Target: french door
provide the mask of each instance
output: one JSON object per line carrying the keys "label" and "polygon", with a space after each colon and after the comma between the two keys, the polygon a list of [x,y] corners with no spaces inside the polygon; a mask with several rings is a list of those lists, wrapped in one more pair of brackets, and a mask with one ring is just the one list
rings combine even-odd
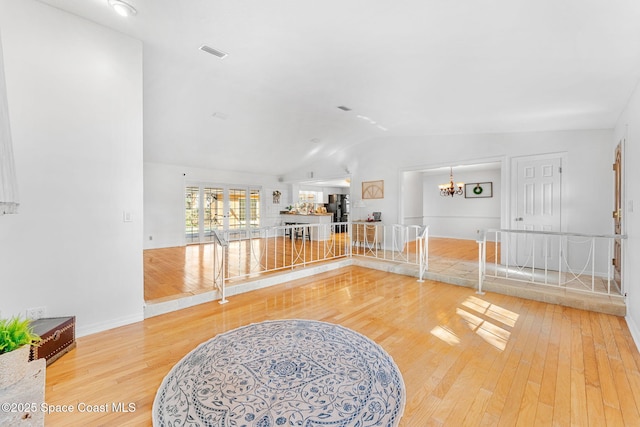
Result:
{"label": "french door", "polygon": [[229,239],[239,239],[248,238],[253,230],[260,227],[260,189],[251,187],[217,185],[213,184],[192,184],[185,187],[185,237],[187,243],[199,243],[211,241],[215,230],[228,232]]}

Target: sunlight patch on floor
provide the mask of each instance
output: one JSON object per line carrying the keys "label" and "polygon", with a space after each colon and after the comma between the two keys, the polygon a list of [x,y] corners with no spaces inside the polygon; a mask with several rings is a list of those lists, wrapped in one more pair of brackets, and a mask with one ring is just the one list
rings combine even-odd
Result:
{"label": "sunlight patch on floor", "polygon": [[504,308],[488,302],[474,296],[470,296],[461,304],[464,306],[477,312],[485,315],[510,327],[514,326],[519,316],[518,314]]}
{"label": "sunlight patch on floor", "polygon": [[510,332],[486,320],[459,308],[456,311],[459,316],[468,323],[468,327],[488,343],[501,351],[505,349],[510,336]]}
{"label": "sunlight patch on floor", "polygon": [[458,345],[460,344],[460,339],[451,331],[445,327],[441,326],[437,326],[431,330],[431,334],[435,336],[451,346]]}
{"label": "sunlight patch on floor", "polygon": [[[506,328],[512,328],[515,324],[519,316],[518,314],[486,301],[474,296],[469,296],[461,305],[470,311],[461,308],[457,308],[456,313],[467,323],[470,328],[474,332],[489,344],[502,351],[505,349],[511,334]],[[487,319],[488,318],[498,323],[501,323],[504,327],[498,325]]]}

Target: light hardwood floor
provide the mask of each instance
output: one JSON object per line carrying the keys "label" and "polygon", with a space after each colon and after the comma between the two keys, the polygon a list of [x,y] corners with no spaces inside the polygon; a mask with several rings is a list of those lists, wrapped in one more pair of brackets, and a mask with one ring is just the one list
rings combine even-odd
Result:
{"label": "light hardwood floor", "polygon": [[[212,277],[213,244],[197,244],[181,247],[175,247],[144,250],[144,293],[145,301],[160,301],[187,296],[214,289]],[[429,241],[429,256],[464,261],[477,261],[478,255],[478,244],[473,240],[438,238],[431,237]],[[339,251],[344,248],[344,242],[348,240],[348,234],[337,234],[335,249]],[[285,242],[282,254],[291,249],[289,245],[289,238],[268,243],[274,245]],[[311,245],[311,242],[296,239],[297,251],[302,254],[301,245]],[[278,267],[282,267],[285,261],[291,259],[286,255],[275,259],[275,263],[279,263]],[[493,251],[487,251],[487,261],[493,262]],[[312,251],[305,251],[307,263],[311,260]],[[273,259],[269,268],[275,268]],[[243,244],[242,240],[231,244]],[[231,269],[236,272],[236,266]]]}
{"label": "light hardwood floor", "polygon": [[[213,278],[213,244],[205,243],[186,246],[144,250],[144,291],[145,301],[161,301],[196,294],[214,289]],[[230,242],[230,252],[234,256],[228,256],[228,271],[234,272],[235,275],[246,274],[250,271],[254,256],[251,249],[269,256],[260,260],[262,265],[270,269],[289,267],[293,264],[300,265],[304,262],[319,262],[319,252],[316,246],[320,243],[301,239],[285,238],[240,240]],[[337,257],[346,255],[345,243],[348,239],[348,233],[337,233],[330,252]],[[259,244],[261,251],[256,249]]]}
{"label": "light hardwood floor", "polygon": [[432,282],[419,283],[413,278],[353,266],[233,297],[226,306],[213,302],[148,319],[142,322],[78,339],[77,347],[47,368],[46,400],[51,405],[110,405],[114,402],[135,403],[135,413],[52,413],[46,417],[47,426],[146,426],[151,424],[151,409],[157,388],[172,366],[199,344],[222,332],[244,325],[269,319],[302,318],[337,323],[361,333],[376,341],[394,358],[404,378],[408,400],[400,426],[460,425],[549,426],[640,426],[640,357],[623,318],[568,308],[496,294],[476,295],[472,289]]}

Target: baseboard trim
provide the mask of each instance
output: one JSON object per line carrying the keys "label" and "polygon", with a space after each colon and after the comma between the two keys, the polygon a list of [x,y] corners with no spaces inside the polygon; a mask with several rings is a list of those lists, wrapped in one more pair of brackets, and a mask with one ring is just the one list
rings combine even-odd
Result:
{"label": "baseboard trim", "polygon": [[110,320],[106,322],[101,322],[88,325],[81,327],[76,327],[76,337],[80,337],[97,333],[138,322],[144,320],[143,312],[131,315],[122,317]]}
{"label": "baseboard trim", "polygon": [[634,320],[629,315],[625,315],[625,319],[628,327],[634,342],[636,346],[636,349],[640,349],[640,330],[637,326]]}

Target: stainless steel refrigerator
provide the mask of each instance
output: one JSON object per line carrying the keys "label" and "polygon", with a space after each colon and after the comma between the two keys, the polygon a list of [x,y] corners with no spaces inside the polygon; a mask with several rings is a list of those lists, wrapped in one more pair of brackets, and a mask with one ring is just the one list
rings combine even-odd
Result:
{"label": "stainless steel refrigerator", "polygon": [[[333,194],[328,196],[327,212],[333,214],[332,222],[349,222],[349,195],[345,194]],[[344,230],[340,231],[346,231],[346,225]]]}

